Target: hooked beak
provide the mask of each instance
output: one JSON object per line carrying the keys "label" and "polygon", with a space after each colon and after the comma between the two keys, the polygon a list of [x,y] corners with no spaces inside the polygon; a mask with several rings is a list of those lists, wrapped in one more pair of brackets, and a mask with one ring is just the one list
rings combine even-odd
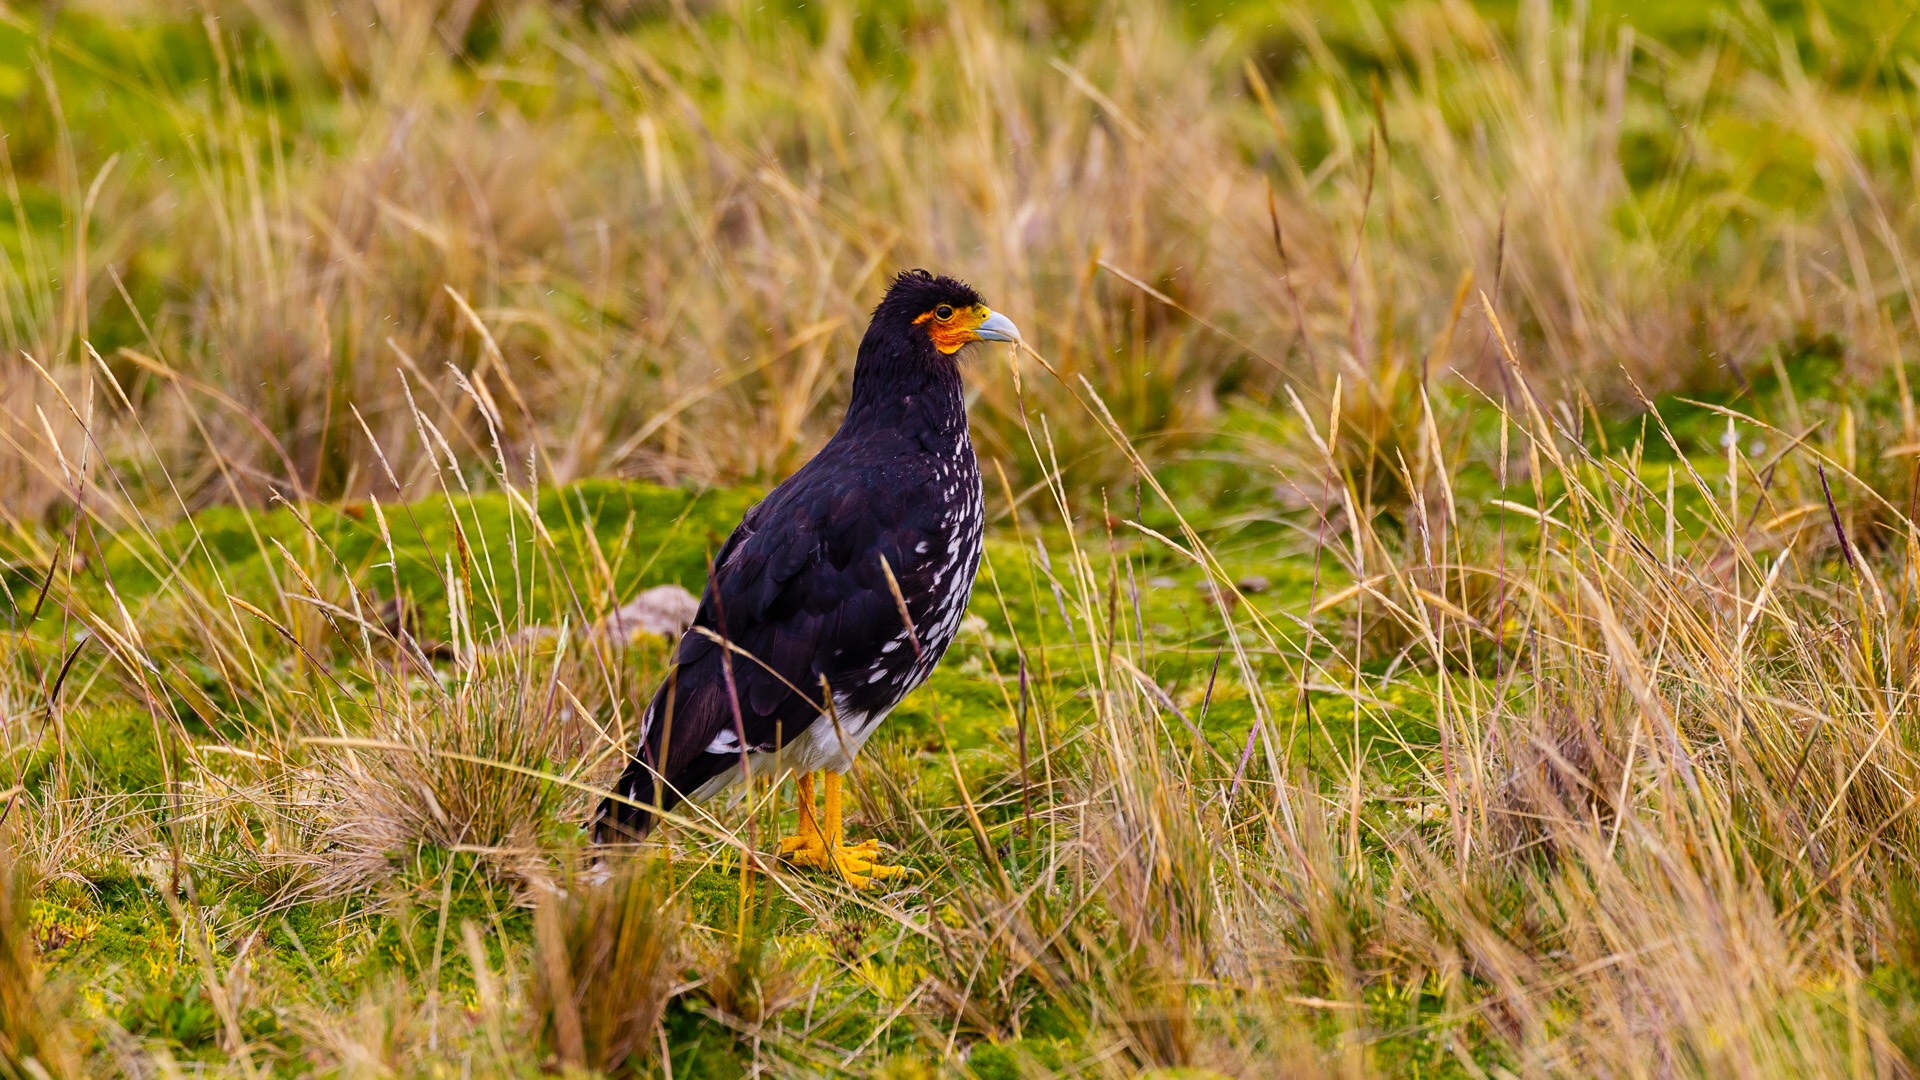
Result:
{"label": "hooked beak", "polygon": [[987,319],[975,328],[975,333],[980,340],[1002,342],[1018,342],[1022,339],[1018,327],[1004,315],[990,310]]}

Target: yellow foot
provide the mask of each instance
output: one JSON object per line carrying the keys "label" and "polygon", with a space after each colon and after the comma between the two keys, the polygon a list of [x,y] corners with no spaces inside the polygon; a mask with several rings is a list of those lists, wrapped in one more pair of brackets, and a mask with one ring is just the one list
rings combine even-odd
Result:
{"label": "yellow foot", "polygon": [[881,852],[887,847],[873,838],[857,844],[841,844],[830,849],[820,837],[803,835],[782,839],[781,850],[795,865],[816,869],[836,871],[856,888],[869,888],[878,880],[914,873],[910,867],[885,864],[878,861]]}
{"label": "yellow foot", "polygon": [[824,829],[813,813],[813,786],[811,773],[799,776],[797,793],[800,810],[800,830],[798,834],[781,840],[779,850],[797,866],[836,871],[856,888],[869,888],[879,880],[916,872],[909,868],[879,863],[877,859],[886,846],[875,838],[849,845],[843,840],[839,774],[828,773],[826,780],[826,809]]}
{"label": "yellow foot", "polygon": [[915,872],[909,867],[879,863],[879,853],[886,847],[876,840],[870,839],[859,844],[839,846],[835,860],[840,874],[855,888],[865,889],[886,878],[909,875]]}
{"label": "yellow foot", "polygon": [[804,831],[799,834],[781,839],[778,851],[783,855],[790,855],[796,864],[804,866],[824,866],[826,845],[823,836],[816,831]]}

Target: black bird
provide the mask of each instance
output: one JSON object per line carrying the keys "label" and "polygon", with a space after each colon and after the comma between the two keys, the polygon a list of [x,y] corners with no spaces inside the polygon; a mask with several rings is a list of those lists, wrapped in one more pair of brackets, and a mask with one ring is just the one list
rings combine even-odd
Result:
{"label": "black bird", "polygon": [[[616,789],[600,810],[597,832],[603,840],[645,836],[659,810],[714,795],[746,775],[780,766],[798,773],[799,831],[780,846],[801,865],[835,869],[857,886],[904,871],[878,863],[878,842],[844,843],[839,782],[863,743],[896,705],[926,678],[955,637],[979,563],[984,529],[981,480],[969,434],[959,363],[960,351],[975,341],[1018,341],[1019,330],[959,280],[915,270],[900,273],[876,309],[857,353],[851,396],[841,427],[819,453],[748,512],[716,556],[694,623],[679,642],[670,669],[641,720],[642,738]],[[825,770],[825,822],[814,816],[812,772]]]}

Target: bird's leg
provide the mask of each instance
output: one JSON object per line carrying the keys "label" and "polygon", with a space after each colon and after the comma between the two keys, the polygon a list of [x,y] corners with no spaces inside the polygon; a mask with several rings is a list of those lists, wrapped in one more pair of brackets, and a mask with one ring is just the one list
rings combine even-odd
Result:
{"label": "bird's leg", "polygon": [[845,842],[842,810],[841,787],[842,774],[827,772],[826,776],[827,798],[827,834],[830,843],[839,851],[859,856],[872,861],[884,847],[879,840],[870,838],[857,844],[850,845]]}
{"label": "bird's leg", "polygon": [[813,773],[803,771],[796,776],[796,800],[799,821],[797,834],[780,840],[780,853],[792,855],[796,864],[824,869],[830,865],[827,855],[827,846],[815,814]]}
{"label": "bird's leg", "polygon": [[825,834],[826,848],[836,869],[856,888],[867,888],[878,880],[907,873],[909,869],[901,866],[880,864],[877,859],[882,847],[878,840],[872,839],[850,846],[844,842],[840,774],[828,771],[825,778]]}

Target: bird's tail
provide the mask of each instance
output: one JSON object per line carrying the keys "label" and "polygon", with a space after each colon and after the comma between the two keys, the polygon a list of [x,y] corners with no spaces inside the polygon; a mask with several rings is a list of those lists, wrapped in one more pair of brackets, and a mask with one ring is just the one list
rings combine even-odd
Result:
{"label": "bird's tail", "polygon": [[612,795],[603,801],[595,817],[593,838],[600,843],[638,842],[649,834],[658,818],[656,811],[670,809],[681,797],[673,786],[660,783],[655,769],[647,759],[652,756],[650,748],[643,744],[641,752],[631,758]]}
{"label": "bird's tail", "polygon": [[640,719],[640,738],[611,794],[601,802],[593,821],[592,832],[595,843],[633,843],[642,840],[652,831],[660,811],[670,809],[681,798],[672,784],[663,782],[660,772],[662,757],[654,717],[663,704],[662,700],[672,687],[673,679],[659,687]]}
{"label": "bird's tail", "polygon": [[672,810],[691,793],[698,792],[710,779],[740,764],[740,755],[699,752],[689,756],[658,744],[671,725],[656,726],[651,722],[657,711],[664,709],[664,698],[674,685],[670,682],[663,685],[641,720],[644,734],[611,795],[602,802],[593,822],[594,839],[602,843],[631,843],[646,838],[663,812]]}

